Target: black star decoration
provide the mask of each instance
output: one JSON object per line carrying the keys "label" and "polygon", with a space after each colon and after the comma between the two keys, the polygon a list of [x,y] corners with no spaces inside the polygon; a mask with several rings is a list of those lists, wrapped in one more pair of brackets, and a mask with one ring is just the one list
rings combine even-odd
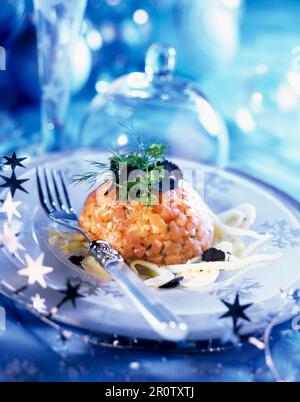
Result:
{"label": "black star decoration", "polygon": [[10,166],[14,171],[17,166],[25,168],[25,166],[21,163],[28,158],[25,157],[21,158],[17,158],[17,156],[15,152],[10,156],[12,157],[6,156],[2,157],[7,161],[3,164],[6,166]]}
{"label": "black star decoration", "polygon": [[83,298],[84,296],[78,292],[81,286],[81,283],[76,283],[78,284],[73,285],[69,279],[67,282],[67,287],[65,290],[61,290],[60,293],[65,294],[64,298],[61,301],[57,306],[57,308],[59,308],[64,304],[69,301],[71,302],[74,308],[76,308],[76,299],[79,298]]}
{"label": "black star decoration", "polygon": [[231,317],[233,321],[233,329],[235,333],[238,333],[241,327],[237,325],[239,319],[243,319],[249,322],[250,322],[250,320],[246,314],[243,312],[247,309],[253,304],[251,303],[245,305],[241,305],[239,299],[239,294],[237,293],[233,304],[231,304],[225,300],[221,299],[222,303],[228,308],[228,311],[220,317],[221,319]]}
{"label": "black star decoration", "polygon": [[8,177],[1,175],[0,176],[5,182],[6,183],[1,184],[0,187],[5,188],[9,188],[13,198],[14,196],[16,191],[19,190],[28,193],[28,191],[22,187],[22,184],[29,180],[30,179],[17,179],[14,171],[13,170],[11,177]]}

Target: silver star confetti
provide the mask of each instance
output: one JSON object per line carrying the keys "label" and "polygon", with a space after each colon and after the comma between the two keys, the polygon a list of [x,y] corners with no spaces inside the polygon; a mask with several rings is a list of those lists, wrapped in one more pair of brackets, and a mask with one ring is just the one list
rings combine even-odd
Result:
{"label": "silver star confetti", "polygon": [[46,313],[47,309],[47,308],[45,304],[45,299],[41,298],[39,294],[34,295],[36,296],[31,297],[32,305],[34,309],[38,312],[42,314]]}
{"label": "silver star confetti", "polygon": [[24,250],[24,247],[19,243],[16,232],[5,222],[3,225],[3,230],[1,234],[0,235],[0,243],[8,249],[8,250],[11,254],[15,254],[17,250]]}
{"label": "silver star confetti", "polygon": [[19,201],[13,201],[13,198],[10,192],[9,192],[6,199],[0,209],[0,212],[8,214],[7,215],[7,217],[9,224],[12,220],[13,216],[20,218],[21,216],[17,209],[21,204],[21,202]]}
{"label": "silver star confetti", "polygon": [[27,266],[24,268],[18,271],[18,274],[22,276],[27,276],[28,278],[28,284],[31,285],[38,283],[41,287],[46,288],[47,286],[46,282],[44,278],[45,275],[52,272],[53,268],[47,266],[43,266],[44,254],[43,252],[37,259],[38,260],[34,260],[27,254],[26,253],[25,258]]}

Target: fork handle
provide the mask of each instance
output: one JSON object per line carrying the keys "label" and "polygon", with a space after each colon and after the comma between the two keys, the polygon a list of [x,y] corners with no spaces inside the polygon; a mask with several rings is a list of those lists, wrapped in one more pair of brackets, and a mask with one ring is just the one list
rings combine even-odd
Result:
{"label": "fork handle", "polygon": [[[170,341],[180,341],[185,339],[187,335],[187,325],[160,303],[153,291],[143,283],[143,282],[130,268],[124,261],[120,255],[105,242],[100,241],[98,242],[92,242],[90,246],[90,252],[100,264],[118,283],[126,294],[132,301],[143,316],[155,331],[163,338]],[[114,254],[107,257],[103,251],[103,243],[107,249]]]}

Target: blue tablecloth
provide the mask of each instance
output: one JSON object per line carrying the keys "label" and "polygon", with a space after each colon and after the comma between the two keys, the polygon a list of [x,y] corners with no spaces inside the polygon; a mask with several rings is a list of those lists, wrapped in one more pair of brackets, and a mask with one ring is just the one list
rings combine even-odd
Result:
{"label": "blue tablecloth", "polygon": [[1,358],[0,363],[0,380],[35,381],[43,380],[64,381],[188,381],[213,381],[220,380],[239,381],[272,380],[265,365],[263,354],[251,345],[236,349],[232,348],[224,352],[197,354],[187,354],[165,353],[148,351],[122,350],[115,348],[92,347],[76,341],[61,342],[58,334],[23,311],[16,310],[15,306],[4,298],[0,298],[0,304],[5,307],[7,314],[7,330],[0,335]]}
{"label": "blue tablecloth", "polygon": [[[165,353],[148,350],[141,351],[111,347],[96,347],[90,346],[76,340],[62,341],[57,333],[23,310],[16,309],[13,303],[1,297],[0,304],[5,307],[7,314],[7,330],[0,334],[1,357],[0,364],[0,380],[11,381],[161,381],[269,381],[274,380],[266,366],[263,352],[251,345],[247,344],[241,347],[232,347],[222,352],[192,353]],[[291,328],[289,322],[274,331],[272,345],[272,355],[282,376],[286,378],[299,379],[300,336],[297,332],[287,338],[285,331]]]}

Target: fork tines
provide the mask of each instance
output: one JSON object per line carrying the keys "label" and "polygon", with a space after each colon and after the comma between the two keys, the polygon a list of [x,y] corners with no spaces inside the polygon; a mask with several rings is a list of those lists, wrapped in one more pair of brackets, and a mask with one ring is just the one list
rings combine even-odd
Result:
{"label": "fork tines", "polygon": [[41,205],[47,214],[55,211],[62,210],[68,213],[73,213],[74,211],[71,203],[70,198],[63,174],[61,171],[57,171],[52,169],[41,168],[37,168],[36,171],[37,185],[38,193]]}

